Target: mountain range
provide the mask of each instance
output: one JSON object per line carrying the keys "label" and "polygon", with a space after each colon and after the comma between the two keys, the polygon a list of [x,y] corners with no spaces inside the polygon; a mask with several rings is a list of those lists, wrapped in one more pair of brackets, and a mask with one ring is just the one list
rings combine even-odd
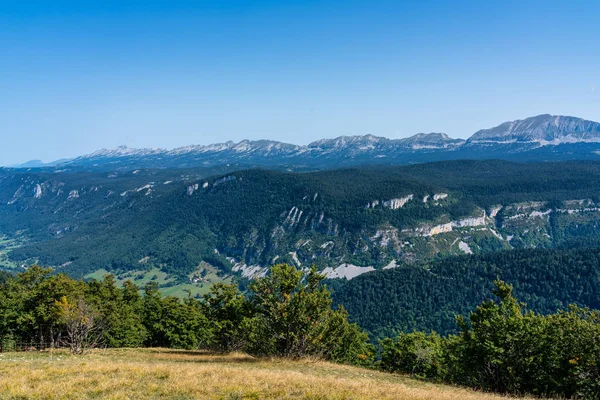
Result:
{"label": "mountain range", "polygon": [[248,166],[278,167],[295,170],[328,168],[364,164],[388,164],[396,165],[456,159],[485,159],[494,158],[521,161],[542,161],[576,159],[600,159],[600,123],[569,116],[540,115],[522,120],[506,122],[494,128],[480,130],[466,140],[454,139],[443,133],[420,133],[404,139],[390,139],[371,135],[357,136],[344,136],[332,139],[322,139],[306,145],[297,145],[268,140],[232,142],[208,145],[193,145],[170,150],[162,149],[134,149],[123,146],[113,149],[104,149],[72,159],[43,164],[37,161],[26,163],[16,167],[27,168],[52,167],[58,169],[69,168],[99,170],[121,170],[145,168],[184,168],[233,164]]}
{"label": "mountain range", "polygon": [[377,336],[422,329],[449,333],[455,329],[454,315],[464,315],[492,293],[491,282],[497,278],[516,283],[515,289],[537,311],[547,313],[572,302],[598,308],[600,223],[600,124],[576,118],[544,115],[476,132],[467,140],[453,139],[442,133],[429,133],[396,140],[367,135],[322,140],[303,146],[263,140],[187,147],[172,150],[116,148],[46,165],[36,161],[18,168],[0,168],[0,269],[17,272],[36,262],[78,278],[99,279],[111,272],[120,284],[130,279],[139,286],[154,280],[164,294],[201,296],[218,282],[237,282],[242,289],[253,279],[267,275],[272,265],[285,262],[305,271],[313,265],[328,278],[327,285],[334,289],[336,303],[345,305],[352,319]]}

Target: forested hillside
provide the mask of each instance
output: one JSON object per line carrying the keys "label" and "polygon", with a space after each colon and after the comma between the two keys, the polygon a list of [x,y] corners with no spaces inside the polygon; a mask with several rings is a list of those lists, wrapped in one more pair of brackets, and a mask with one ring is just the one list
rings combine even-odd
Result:
{"label": "forested hillside", "polygon": [[350,319],[371,333],[373,337],[391,336],[398,332],[409,332],[417,330],[428,332],[432,330],[442,334],[454,332],[458,329],[455,319],[457,315],[465,316],[484,300],[492,297],[493,280],[501,279],[513,285],[516,296],[527,304],[528,308],[547,315],[574,303],[600,310],[600,248],[587,249],[532,249],[506,251],[488,254],[459,256],[417,265],[403,265],[391,270],[373,272],[358,277],[348,282],[329,281],[328,285],[334,289],[334,302],[341,304],[349,311]]}
{"label": "forested hillside", "polygon": [[159,269],[182,281],[187,281],[190,274],[200,274],[209,266],[222,276],[262,277],[273,263],[286,262],[303,268],[315,264],[330,277],[352,278],[367,271],[468,253],[479,254],[503,250],[525,248],[547,248],[596,240],[600,218],[600,163],[580,162],[522,164],[499,161],[455,161],[400,167],[370,167],[303,173],[257,170],[234,171],[223,175],[205,177],[210,170],[149,170],[120,173],[56,173],[3,170],[0,182],[0,231],[6,238],[0,245],[0,257],[5,266],[39,262],[80,277],[101,270],[117,272]]}

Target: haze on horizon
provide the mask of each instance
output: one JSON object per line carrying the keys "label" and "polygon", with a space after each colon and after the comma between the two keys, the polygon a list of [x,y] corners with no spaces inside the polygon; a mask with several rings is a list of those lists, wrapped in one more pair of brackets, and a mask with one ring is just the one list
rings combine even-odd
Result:
{"label": "haze on horizon", "polygon": [[393,138],[407,137],[419,132],[441,132],[464,139],[477,130],[508,121],[545,113],[571,115],[600,122],[600,54],[598,50],[600,2],[590,0],[474,2],[365,0],[284,2],[272,0],[144,1],[44,1],[4,1],[0,7],[0,131],[2,135],[0,166],[36,159],[50,161],[119,146],[170,148],[188,145],[252,139],[268,139],[299,144],[344,135],[371,134]]}

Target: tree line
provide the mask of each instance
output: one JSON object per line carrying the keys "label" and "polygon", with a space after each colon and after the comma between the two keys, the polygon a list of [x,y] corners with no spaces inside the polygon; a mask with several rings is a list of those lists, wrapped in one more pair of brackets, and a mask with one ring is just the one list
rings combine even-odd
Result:
{"label": "tree line", "polygon": [[17,341],[66,346],[74,353],[83,353],[92,347],[164,347],[188,349],[205,349],[221,352],[243,351],[255,356],[309,357],[409,374],[417,378],[461,385],[481,390],[520,395],[567,398],[600,398],[600,312],[573,305],[564,310],[545,315],[529,311],[513,296],[513,287],[500,280],[494,281],[496,300],[485,300],[467,317],[455,317],[459,333],[442,336],[434,331],[403,333],[379,340],[374,346],[360,326],[348,322],[348,314],[343,307],[332,307],[331,293],[323,283],[323,277],[314,268],[307,273],[284,264],[273,266],[268,276],[249,282],[247,293],[242,293],[235,285],[215,284],[203,299],[163,297],[153,281],[141,289],[129,281],[118,287],[113,276],[108,274],[103,280],[81,281],[36,265],[14,277],[2,276],[4,283],[0,284],[0,339],[4,345]]}
{"label": "tree line", "polygon": [[201,300],[191,297],[181,300],[175,297],[161,295],[155,282],[149,282],[141,289],[128,280],[119,288],[113,275],[107,275],[101,281],[93,280],[86,282],[70,278],[64,274],[54,274],[52,269],[34,266],[13,277],[2,276],[5,281],[0,286],[0,340],[5,348],[10,348],[10,343],[33,343],[42,347],[67,346],[75,353],[82,353],[93,347],[163,347],[187,349],[206,349],[223,352],[242,351],[258,356],[272,356],[293,357],[314,356],[333,361],[354,364],[369,364],[373,359],[374,351],[367,334],[356,325],[348,322],[348,314],[342,307],[333,308],[330,293],[322,283],[323,277],[314,268],[306,274],[282,263],[271,268],[270,276],[250,282],[247,294],[242,294],[235,285],[217,284]]}
{"label": "tree line", "polygon": [[524,301],[531,310],[547,315],[574,304],[600,310],[600,246],[595,248],[553,249],[528,249],[504,251],[492,253],[456,256],[430,262],[400,265],[396,268],[362,275],[349,281],[335,280],[327,281],[327,285],[333,289],[334,304],[341,304],[348,310],[351,322],[355,322],[376,338],[392,337],[401,332],[423,331],[427,332],[434,330],[442,335],[458,333],[459,329],[455,322],[455,315],[466,316],[485,300],[493,296],[493,280],[500,279],[513,284],[515,296]]}
{"label": "tree line", "polygon": [[435,332],[429,333],[420,332],[402,333],[393,339],[388,338],[381,341],[381,358],[378,365],[386,371],[408,373],[428,380],[457,384],[489,391],[519,395],[529,394],[542,397],[600,399],[600,312],[572,305],[567,310],[548,315],[542,315],[527,310],[512,294],[513,286],[496,280],[494,292],[500,301],[485,300],[468,318],[458,317],[459,334],[442,337]]}

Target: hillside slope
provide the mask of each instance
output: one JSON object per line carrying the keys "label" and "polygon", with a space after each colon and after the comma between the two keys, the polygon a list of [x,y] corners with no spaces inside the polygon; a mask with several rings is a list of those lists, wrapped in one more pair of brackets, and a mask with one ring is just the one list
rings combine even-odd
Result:
{"label": "hillside slope", "polygon": [[50,360],[48,354],[10,353],[0,355],[0,399],[29,398],[74,398],[81,399],[104,398],[165,399],[382,399],[406,400],[447,399],[482,400],[505,399],[501,396],[481,393],[449,386],[429,384],[403,376],[316,361],[262,360],[240,354],[220,355],[200,352],[159,349],[129,350],[109,350],[81,357],[58,353]]}
{"label": "hillside slope", "polygon": [[400,331],[407,332],[418,330],[427,332],[433,330],[443,334],[457,332],[455,315],[466,316],[483,301],[492,298],[493,280],[500,279],[514,285],[515,295],[527,304],[528,308],[540,313],[549,314],[573,304],[600,309],[600,248],[585,249],[534,249],[506,251],[495,253],[454,257],[417,265],[402,265],[395,269],[369,273],[345,283],[328,282],[334,290],[333,297],[335,303],[341,304],[349,311],[350,319],[371,333],[373,337],[391,336]]}
{"label": "hillside slope", "polygon": [[22,241],[4,252],[12,263],[42,262],[80,277],[100,269],[116,271],[159,269],[184,279],[206,262],[226,274],[233,273],[247,277],[264,275],[274,262],[287,262],[302,267],[315,264],[331,277],[351,278],[374,269],[462,254],[535,247],[553,248],[571,240],[589,240],[597,237],[600,220],[600,164],[591,162],[520,164],[498,161],[457,161],[401,167],[369,167],[307,173],[290,173],[260,170],[239,171],[199,180],[171,171],[129,173],[117,183],[107,176],[93,175],[97,181],[69,173],[46,175],[8,173],[0,181],[0,233]]}

